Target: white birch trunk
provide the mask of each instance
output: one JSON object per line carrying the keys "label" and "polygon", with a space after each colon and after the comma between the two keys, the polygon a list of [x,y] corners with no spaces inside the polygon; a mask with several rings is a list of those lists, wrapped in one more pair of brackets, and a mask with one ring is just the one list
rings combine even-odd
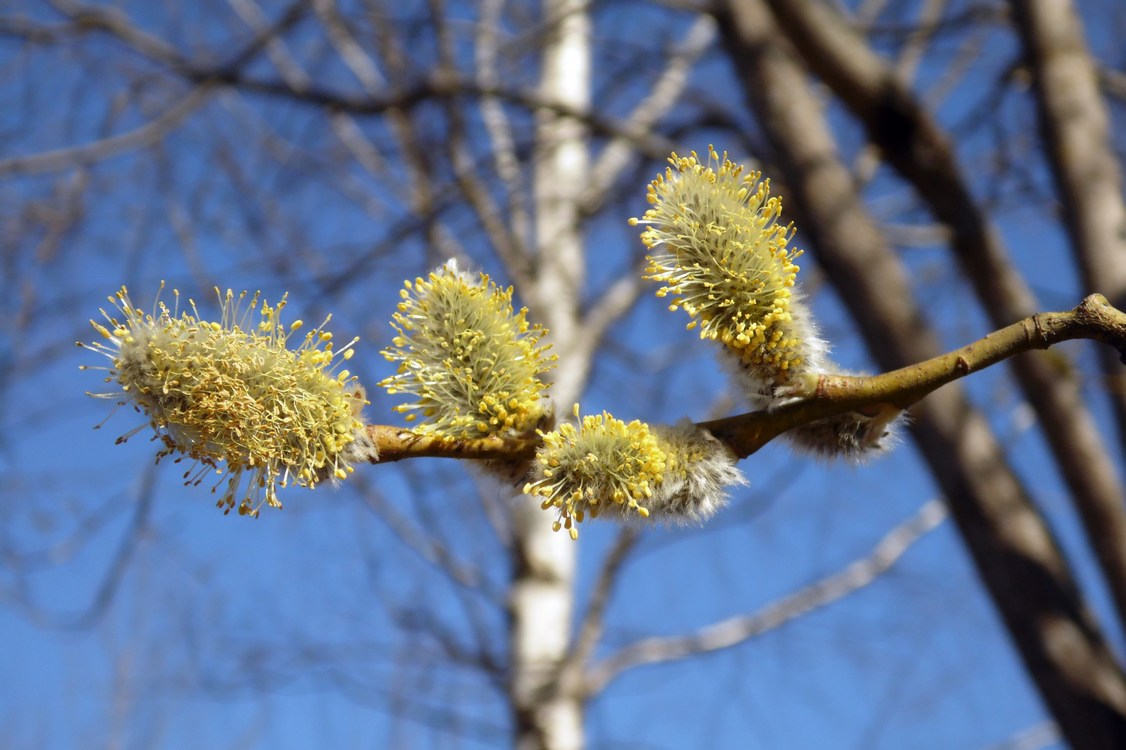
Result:
{"label": "white birch trunk", "polygon": [[[511,695],[515,720],[516,746],[521,749],[575,750],[583,746],[582,697],[564,688],[557,676],[571,641],[576,545],[567,534],[551,531],[552,518],[534,500],[520,499],[515,512],[514,531],[515,566],[510,605]],[[585,130],[578,121],[545,111],[538,114],[534,168],[535,233],[537,254],[532,289],[524,291],[537,319],[547,327],[559,358],[552,391],[560,417],[566,416],[572,403],[580,396],[588,367],[577,359],[582,348],[574,345],[579,334],[579,302],[585,270],[579,214],[579,199],[587,180],[588,158]],[[590,97],[590,29],[583,0],[544,0],[547,23],[540,93],[545,100],[568,109],[586,110]]]}

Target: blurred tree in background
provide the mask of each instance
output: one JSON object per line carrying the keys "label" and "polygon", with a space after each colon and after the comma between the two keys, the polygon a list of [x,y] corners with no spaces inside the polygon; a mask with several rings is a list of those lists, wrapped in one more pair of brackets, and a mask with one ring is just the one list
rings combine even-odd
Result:
{"label": "blurred tree in background", "polygon": [[573,402],[647,420],[705,419],[742,410],[709,351],[639,280],[645,250],[625,220],[644,212],[644,186],[670,153],[715,146],[764,170],[798,228],[805,287],[840,362],[877,372],[919,361],[1038,311],[1071,308],[1093,290],[1126,308],[1126,224],[1117,120],[1126,101],[1126,7],[1110,0],[849,0],[720,0],[710,3],[317,0],[87,3],[17,1],[0,7],[0,232],[6,293],[0,300],[1,631],[14,648],[0,726],[16,746],[357,746],[683,747],[1126,746],[1126,685],[1120,664],[1126,615],[1126,378],[1112,349],[1083,345],[1031,353],[935,394],[914,410],[908,445],[869,467],[819,465],[772,446],[742,462],[752,486],[702,530],[589,523],[580,544],[554,533],[540,508],[446,459],[361,468],[339,491],[285,492],[286,508],[250,524],[209,511],[206,491],[180,488],[175,465],[153,466],[140,438],[115,449],[109,439],[137,423],[124,409],[93,435],[104,414],[80,392],[97,389],[71,346],[106,295],[126,282],[140,307],[162,278],[209,307],[212,286],[288,291],[296,311],[363,340],[353,366],[369,389],[371,422],[392,422],[392,400],[372,388],[389,370],[380,357],[401,283],[455,256],[510,284],[560,356],[552,394],[561,413]]}

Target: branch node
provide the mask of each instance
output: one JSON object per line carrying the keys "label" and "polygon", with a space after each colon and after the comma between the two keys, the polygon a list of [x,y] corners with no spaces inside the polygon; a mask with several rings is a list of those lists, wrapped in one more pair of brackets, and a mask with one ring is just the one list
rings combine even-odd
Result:
{"label": "branch node", "polygon": [[1032,331],[1030,333],[1031,343],[1037,348],[1044,349],[1048,348],[1051,344],[1046,333],[1042,318],[1042,314],[1037,313],[1031,316]]}
{"label": "branch node", "polygon": [[826,389],[827,382],[827,378],[825,374],[818,374],[817,383],[814,393],[814,397],[821,398],[826,397],[827,387]]}

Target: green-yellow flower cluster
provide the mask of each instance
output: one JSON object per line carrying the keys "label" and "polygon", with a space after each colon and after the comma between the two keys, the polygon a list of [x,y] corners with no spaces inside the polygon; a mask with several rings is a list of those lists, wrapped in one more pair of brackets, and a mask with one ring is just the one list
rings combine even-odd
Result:
{"label": "green-yellow flower cluster", "polygon": [[[179,312],[179,292],[172,310],[159,301],[147,315],[133,306],[124,287],[109,299],[122,318],[101,311],[108,325],[90,321],[104,341],[85,346],[112,360],[105,380],[118,386],[114,392],[91,395],[131,402],[146,415],[164,446],[156,458],[179,453],[197,463],[183,475],[189,484],[199,484],[210,469],[229,474],[226,489],[217,504],[228,512],[237,505],[240,515],[256,516],[262,503],[280,508],[276,489],[294,483],[312,488],[324,479],[343,479],[352,469],[352,463],[374,452],[359,415],[365,402],[363,391],[347,370],[335,371],[338,365],[352,356],[356,338],[336,352],[324,325],[306,333],[297,349],[287,349],[287,341],[303,324],[298,320],[285,327],[280,320],[286,297],[273,306],[253,295],[218,292],[223,314],[220,322],[205,321],[189,299],[189,311]],[[122,441],[139,431],[142,426],[121,437]]]}
{"label": "green-yellow flower cluster", "polygon": [[642,240],[651,251],[646,278],[664,283],[657,296],[672,296],[670,310],[681,308],[692,317],[689,328],[699,327],[701,337],[718,341],[737,356],[744,370],[762,382],[759,391],[789,382],[789,371],[801,368],[810,354],[808,342],[813,338],[800,311],[796,316],[794,288],[798,266],[793,262],[802,252],[787,249],[794,229],[780,224],[781,199],[769,196],[769,183],[757,172],[748,173],[710,147],[706,162],[693,152],[686,158],[673,153],[669,160],[671,166],[648,186],[647,198],[650,206],[641,219],[630,219],[631,225],[645,225]]}
{"label": "green-yellow flower cluster", "polygon": [[399,365],[397,373],[379,383],[390,393],[413,394],[415,401],[395,407],[410,422],[421,416],[415,431],[454,438],[477,438],[500,434],[527,434],[551,411],[542,375],[554,366],[555,359],[540,342],[544,330],[527,322],[525,309],[513,312],[511,288],[501,290],[483,272],[475,278],[450,261],[427,276],[406,282],[392,324],[398,333],[383,356]]}
{"label": "green-yellow flower cluster", "polygon": [[[587,516],[596,517],[605,511],[634,510],[642,517],[650,516],[646,502],[663,478],[667,457],[649,426],[639,421],[624,422],[604,413],[582,417],[578,425],[566,422],[550,433],[540,432],[543,442],[533,463],[532,476],[537,478],[525,485],[524,493],[544,498],[540,506],[545,510],[556,508],[559,516],[552,526],[556,530],[566,528],[573,539],[578,537],[577,525]],[[573,409],[577,419],[579,415],[577,404]]]}
{"label": "green-yellow flower cluster", "polygon": [[[630,224],[646,226],[640,238],[651,251],[646,278],[664,283],[657,296],[672,295],[671,310],[682,308],[693,318],[688,328],[699,327],[701,337],[719,341],[737,362],[737,377],[755,407],[769,409],[809,395],[819,375],[834,370],[796,284],[798,251],[787,249],[794,232],[792,225],[780,225],[781,201],[770,196],[769,183],[757,172],[748,172],[710,147],[705,161],[692,152],[686,158],[673,153],[665,172],[652,181],[647,190],[648,209],[641,219],[631,219]],[[798,427],[786,434],[794,446],[824,456],[845,456],[857,459],[878,453],[893,441],[896,412],[881,413],[878,418],[854,412]]]}

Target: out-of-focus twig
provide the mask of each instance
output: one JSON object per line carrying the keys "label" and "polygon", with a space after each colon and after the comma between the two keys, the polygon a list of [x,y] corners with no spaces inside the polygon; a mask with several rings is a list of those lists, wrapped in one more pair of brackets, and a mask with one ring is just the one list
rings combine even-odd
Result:
{"label": "out-of-focus twig", "polygon": [[868,555],[853,562],[846,567],[768,605],[758,612],[731,618],[708,626],[685,636],[647,638],[627,646],[588,669],[584,686],[584,695],[592,695],[601,691],[616,677],[625,671],[642,665],[666,662],[733,647],[778,628],[803,615],[826,606],[877,581],[880,576],[892,568],[913,545],[939,526],[948,517],[943,501],[935,499],[926,503],[909,519],[888,532]]}

